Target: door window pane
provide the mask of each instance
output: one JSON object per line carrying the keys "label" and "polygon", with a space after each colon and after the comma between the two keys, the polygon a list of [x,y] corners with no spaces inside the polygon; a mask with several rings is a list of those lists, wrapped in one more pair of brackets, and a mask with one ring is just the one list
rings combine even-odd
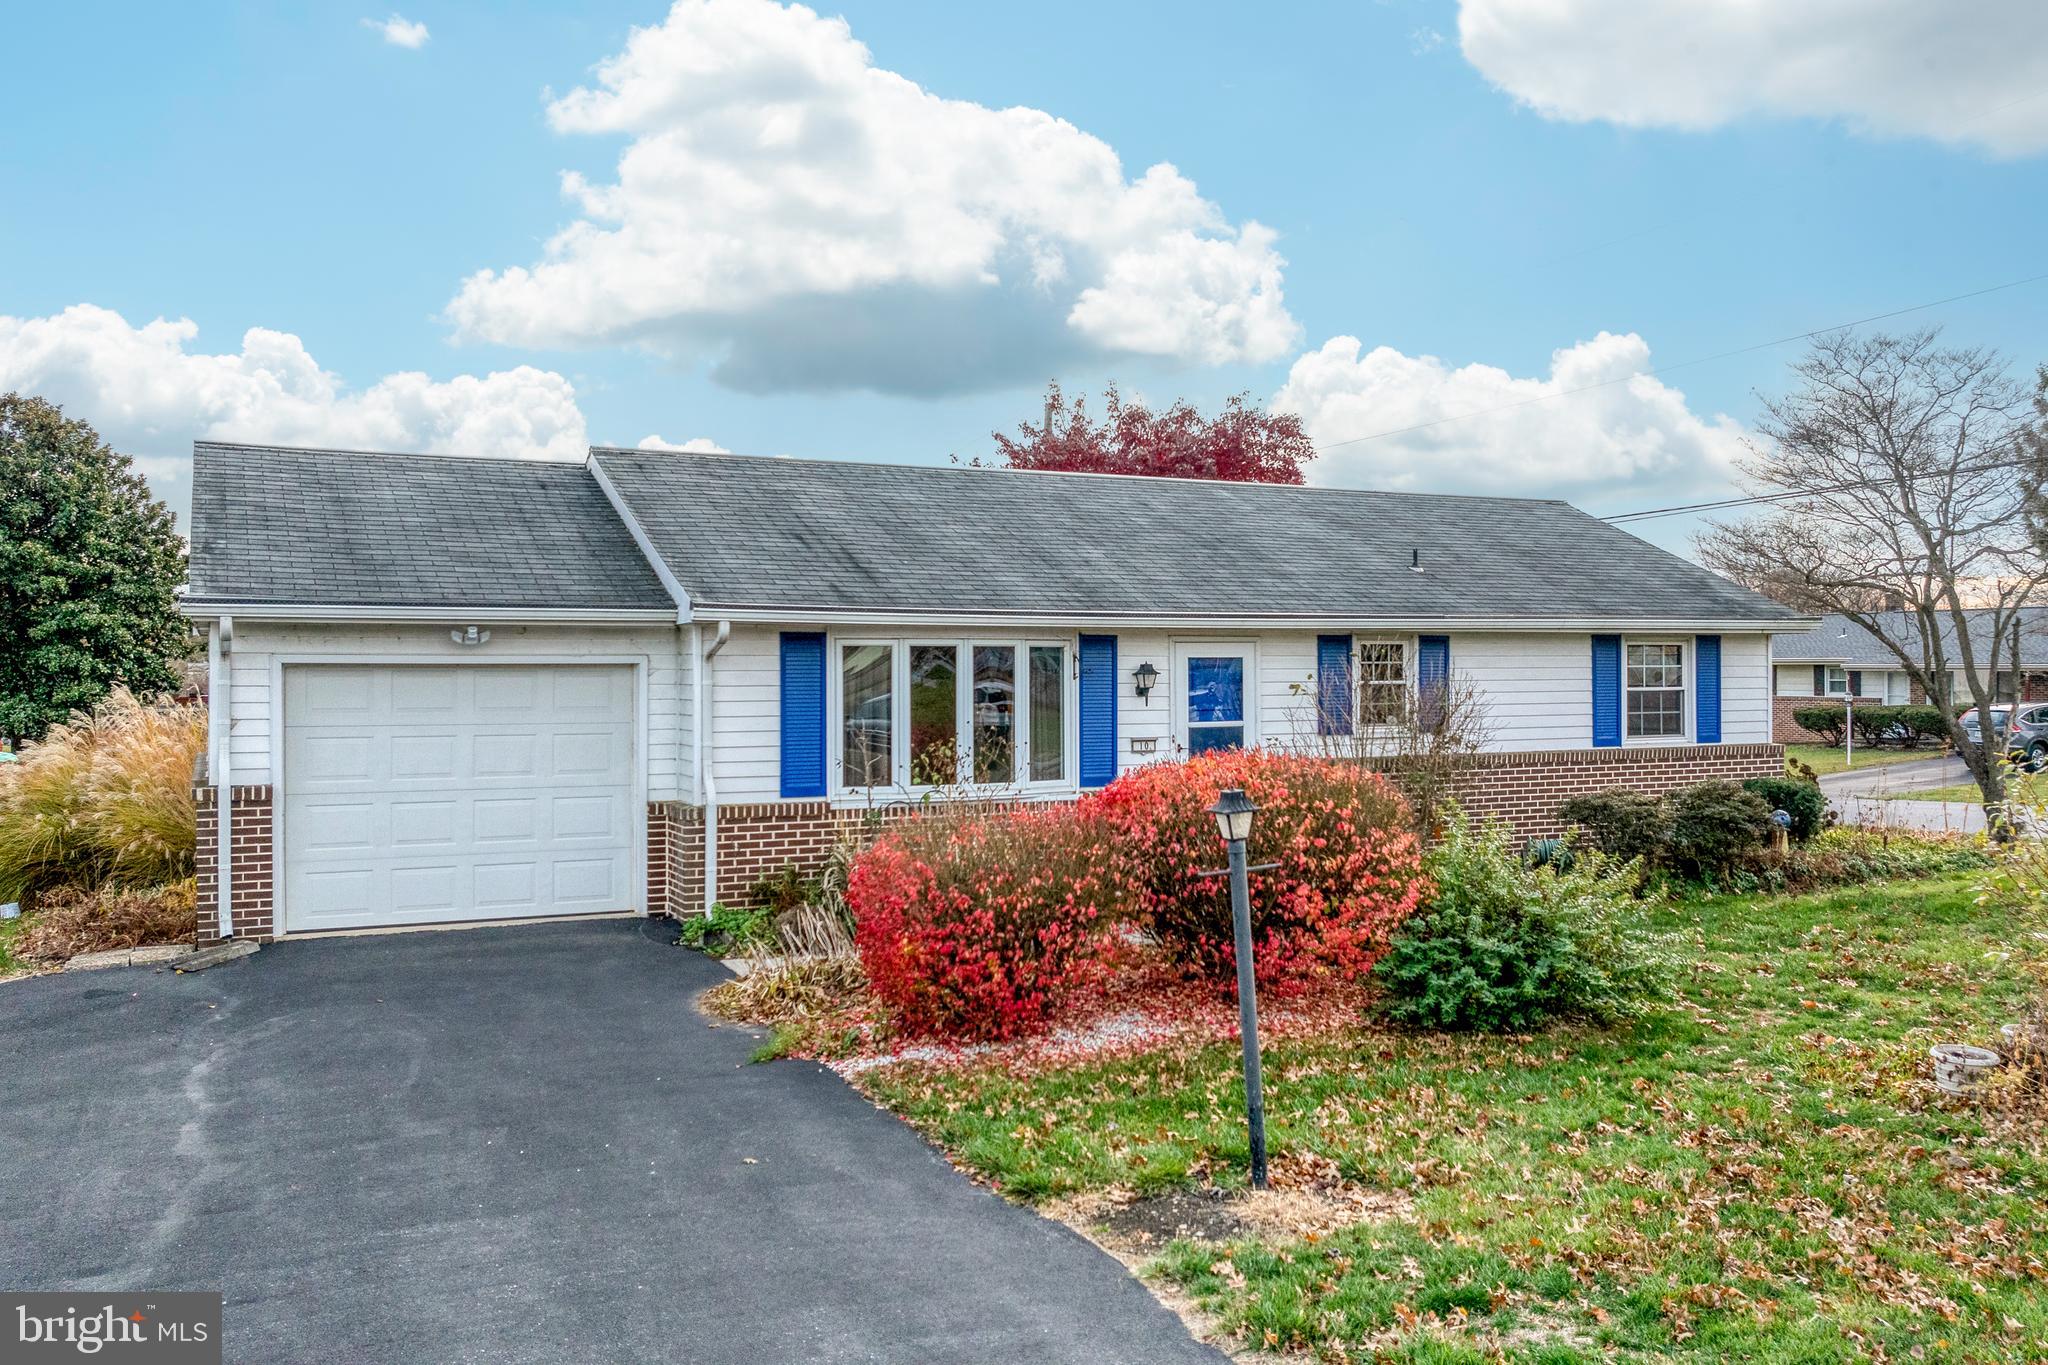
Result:
{"label": "door window pane", "polygon": [[1016,652],[1013,646],[976,646],[973,650],[973,700],[972,765],[975,783],[1007,784],[1016,780],[1015,751]]}
{"label": "door window pane", "polygon": [[1219,749],[1244,747],[1244,659],[1240,656],[1193,656],[1188,661],[1188,750],[1193,755]]}
{"label": "door window pane", "polygon": [[1031,647],[1029,655],[1030,729],[1030,780],[1036,782],[1061,781],[1065,776],[1064,749],[1064,686],[1065,672],[1064,649],[1056,647]]}
{"label": "door window pane", "polygon": [[848,789],[891,785],[892,781],[893,726],[892,649],[885,645],[843,646],[841,663],[843,707],[842,755],[844,784]]}
{"label": "door window pane", "polygon": [[1237,656],[1189,658],[1188,716],[1191,722],[1243,722],[1243,660]]}
{"label": "door window pane", "polygon": [[958,648],[952,645],[911,645],[909,652],[908,700],[909,704],[910,780],[913,785],[951,785],[959,780],[958,709]]}

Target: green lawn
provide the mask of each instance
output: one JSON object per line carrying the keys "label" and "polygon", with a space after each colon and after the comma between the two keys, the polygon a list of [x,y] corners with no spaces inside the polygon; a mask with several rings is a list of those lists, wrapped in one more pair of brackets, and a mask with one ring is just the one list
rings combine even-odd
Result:
{"label": "green lawn", "polygon": [[[1852,766],[1846,761],[1843,749],[1817,745],[1788,744],[1785,748],[1787,758],[1800,761],[1822,776],[1847,770]],[[1919,762],[1942,757],[1944,750],[1934,747],[1909,750],[1858,748],[1853,755],[1853,768],[1858,769],[1905,762]]]}
{"label": "green lawn", "polygon": [[[1970,781],[1937,788],[1914,790],[1887,791],[1879,794],[1883,799],[1935,801],[1975,805],[1981,802],[1981,792],[1975,782]],[[2030,806],[2039,806],[2048,795],[2038,777],[2020,777],[2008,782],[2008,799],[2022,802]]]}
{"label": "green lawn", "polygon": [[[1920,1080],[1933,1041],[1988,1041],[2023,1008],[2028,985],[2010,946],[2043,947],[1959,882],[1891,885],[1766,903],[1730,897],[1659,912],[1696,943],[1697,966],[1677,1005],[1612,1031],[1568,1028],[1521,1039],[1398,1034],[1369,1027],[1266,1051],[1266,1096],[1276,1169],[1325,1169],[1381,1214],[1346,1227],[1171,1244],[1147,1272],[1187,1294],[1248,1345],[1309,1350],[1324,1359],[1576,1361],[1608,1357],[1771,1361],[2048,1359],[2048,1155],[2007,1137],[1974,1110],[1933,1105]],[[867,1073],[860,1084],[1014,1198],[1242,1185],[1247,1159],[1235,1047],[1177,1049],[1042,1074],[900,1066]]]}

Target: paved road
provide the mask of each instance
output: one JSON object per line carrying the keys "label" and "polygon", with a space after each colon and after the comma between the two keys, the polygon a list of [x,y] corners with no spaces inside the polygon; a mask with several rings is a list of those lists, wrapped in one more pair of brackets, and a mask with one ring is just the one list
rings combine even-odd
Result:
{"label": "paved road", "polygon": [[808,1361],[1217,1362],[1120,1265],[1065,1228],[1005,1203],[963,1179],[910,1130],[815,1065],[747,1063],[753,1037],[709,1024],[688,1004],[722,969],[672,945],[655,923],[607,921],[278,944],[243,962],[185,977],[135,967],[1,985],[0,1285],[41,1288],[225,1289],[228,1360],[392,1362]]}
{"label": "paved road", "polygon": [[1822,776],[1819,781],[1822,788],[1830,797],[1930,789],[1952,785],[1970,780],[1967,768],[1959,757],[1945,756],[1919,761],[1868,765]]}

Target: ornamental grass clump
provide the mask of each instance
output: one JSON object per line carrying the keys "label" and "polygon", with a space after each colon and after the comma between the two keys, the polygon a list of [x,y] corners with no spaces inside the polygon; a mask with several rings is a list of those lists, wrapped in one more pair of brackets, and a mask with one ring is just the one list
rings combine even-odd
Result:
{"label": "ornamental grass clump", "polygon": [[1321,980],[1357,980],[1370,971],[1396,926],[1416,908],[1426,886],[1407,804],[1383,777],[1352,763],[1259,751],[1227,751],[1132,770],[1118,778],[1090,802],[1112,839],[1117,878],[1138,918],[1173,959],[1190,972],[1225,985],[1235,983],[1236,960],[1228,878],[1202,875],[1224,865],[1225,851],[1208,808],[1222,789],[1241,786],[1259,807],[1248,849],[1248,862],[1275,866],[1250,874],[1255,969],[1262,988],[1285,994]]}
{"label": "ornamental grass clump", "polygon": [[196,819],[192,790],[195,766],[206,745],[206,710],[169,701],[143,702],[118,688],[89,714],[79,713],[24,750],[19,762],[0,768],[0,901],[32,898],[59,885],[94,887],[109,881],[130,886],[158,886],[192,875],[196,842]]}
{"label": "ornamental grass clump", "polygon": [[1078,807],[1063,805],[1002,810],[938,809],[894,827],[854,861],[845,893],[855,922],[855,939],[870,987],[905,1032],[987,1040],[1009,1039],[1042,1030],[1074,995],[1099,980],[1118,943],[1115,891],[1097,824]]}

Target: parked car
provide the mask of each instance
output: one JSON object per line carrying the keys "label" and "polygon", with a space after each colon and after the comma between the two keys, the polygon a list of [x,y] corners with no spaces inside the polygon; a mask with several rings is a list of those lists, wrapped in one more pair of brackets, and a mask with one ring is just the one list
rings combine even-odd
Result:
{"label": "parked car", "polygon": [[[2015,721],[2012,705],[1995,705],[1992,709],[1993,735],[2006,738],[2006,753],[2015,762],[2036,772],[2048,766],[2048,704],[2023,704]],[[1982,743],[1982,728],[1977,709],[1973,707],[1960,718],[1959,723],[1966,736],[1974,743]]]}

